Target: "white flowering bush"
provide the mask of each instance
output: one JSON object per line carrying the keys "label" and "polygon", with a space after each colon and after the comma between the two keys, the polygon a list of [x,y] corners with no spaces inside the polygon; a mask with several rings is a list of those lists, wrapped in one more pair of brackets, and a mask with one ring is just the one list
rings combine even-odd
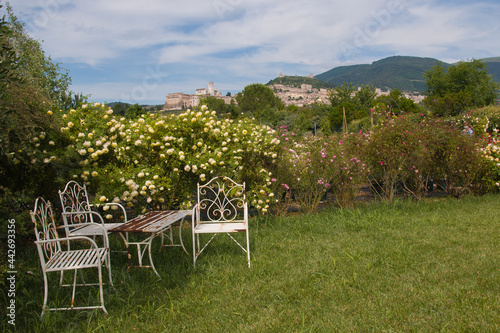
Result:
{"label": "white flowering bush", "polygon": [[494,136],[492,136],[491,141],[483,148],[481,150],[482,155],[486,162],[489,168],[489,173],[487,177],[483,181],[489,191],[496,191],[500,190],[500,141],[498,138],[498,133],[499,131],[495,128],[493,132]]}
{"label": "white flowering bush", "polygon": [[[271,129],[248,119],[237,120],[219,119],[215,112],[203,106],[198,110],[189,110],[178,115],[147,114],[133,120],[113,116],[112,108],[96,102],[68,112],[55,112],[50,116],[60,118],[64,124],[61,128],[62,137],[58,142],[66,142],[65,148],[58,147],[53,138],[43,138],[48,142],[54,142],[38,152],[38,157],[33,159],[33,163],[64,163],[67,167],[61,169],[59,177],[61,182],[73,179],[87,184],[91,193],[96,195],[96,203],[108,201],[123,202],[140,212],[152,209],[191,208],[197,182],[204,183],[216,176],[223,175],[247,184],[247,196],[251,205],[265,213],[269,207],[271,173],[268,169],[276,155],[276,147],[279,142]],[[104,206],[106,212],[111,208]]]}

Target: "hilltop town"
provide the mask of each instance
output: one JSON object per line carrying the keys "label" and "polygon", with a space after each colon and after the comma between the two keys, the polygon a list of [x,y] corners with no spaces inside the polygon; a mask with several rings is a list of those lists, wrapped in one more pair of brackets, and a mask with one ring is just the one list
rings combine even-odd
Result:
{"label": "hilltop town", "polygon": [[163,110],[173,110],[186,109],[196,107],[198,106],[201,98],[212,96],[224,100],[226,104],[230,104],[232,97],[230,96],[222,96],[219,90],[214,88],[214,82],[208,82],[208,88],[197,88],[195,94],[186,94],[182,92],[176,93],[171,93],[167,95]]}
{"label": "hilltop town", "polygon": [[[303,83],[299,87],[281,84],[273,84],[268,85],[283,102],[286,106],[293,105],[300,107],[306,106],[315,103],[321,103],[330,104],[328,97],[329,90],[325,88],[315,88],[310,84]],[[214,87],[214,82],[209,82],[207,88],[197,88],[195,94],[186,94],[182,92],[167,94],[163,110],[167,111],[171,110],[175,110],[193,108],[198,106],[201,98],[210,97],[215,97],[224,100],[225,104],[230,104],[233,96],[223,96],[219,90]],[[403,92],[404,96],[412,100],[416,103],[421,103],[425,97],[417,92]],[[384,91],[380,88],[376,88],[376,97],[381,96],[388,95],[391,91]],[[279,77],[285,77],[282,73]],[[308,78],[312,77],[311,73]]]}

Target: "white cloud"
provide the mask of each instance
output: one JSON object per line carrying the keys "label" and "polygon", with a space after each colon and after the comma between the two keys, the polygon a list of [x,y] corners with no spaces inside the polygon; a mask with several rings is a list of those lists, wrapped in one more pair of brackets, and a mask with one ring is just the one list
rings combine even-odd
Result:
{"label": "white cloud", "polygon": [[[163,77],[158,89],[169,89],[162,93],[156,89],[147,92],[162,99],[168,93],[184,89],[192,91],[209,80],[239,85],[233,89],[242,89],[241,82],[266,82],[282,72],[291,75],[318,74],[339,65],[368,62],[395,54],[434,57],[445,61],[469,58],[500,55],[498,15],[500,4],[493,0],[473,3],[442,0],[377,0],[341,1],[312,0],[307,2],[296,0],[186,0],[174,3],[161,0],[129,1],[121,0],[89,0],[81,1],[59,0],[10,0],[16,15],[24,22],[35,37],[43,41],[46,52],[66,67],[87,65],[93,67],[96,84],[84,86],[78,77],[73,77],[74,87],[89,89],[94,96],[107,93],[115,99],[120,98],[119,92],[128,91],[141,85],[147,74],[147,67],[156,68],[159,64],[168,75]],[[119,81],[113,78],[118,70],[122,74]],[[183,87],[200,82],[188,89]]]}

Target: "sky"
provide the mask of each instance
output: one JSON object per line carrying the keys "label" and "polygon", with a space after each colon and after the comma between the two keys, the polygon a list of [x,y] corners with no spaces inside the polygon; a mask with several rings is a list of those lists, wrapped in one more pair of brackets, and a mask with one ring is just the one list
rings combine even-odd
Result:
{"label": "sky", "polygon": [[224,96],[227,92],[235,94],[251,83],[266,83],[281,74],[303,76],[320,74],[335,67],[356,64],[366,64],[394,55],[429,57],[451,63],[463,60],[500,56],[500,0],[471,1],[455,0],[307,0],[134,0],[9,0],[14,12],[33,38],[40,41],[46,54],[68,71],[72,79],[71,91],[90,96],[91,101],[107,103],[117,101],[144,104],[163,104],[168,93],[182,92],[193,95],[198,88],[206,88],[211,80]]}

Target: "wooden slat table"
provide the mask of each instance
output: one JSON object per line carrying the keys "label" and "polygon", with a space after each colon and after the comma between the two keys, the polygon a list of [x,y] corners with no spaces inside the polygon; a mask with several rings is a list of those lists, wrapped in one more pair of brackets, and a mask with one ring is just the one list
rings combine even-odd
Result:
{"label": "wooden slat table", "polygon": [[[173,224],[186,218],[187,216],[192,215],[192,210],[173,210],[169,211],[152,211],[140,216],[138,216],[119,226],[108,230],[111,232],[118,232],[124,241],[127,249],[128,257],[128,267],[135,267],[152,268],[156,275],[160,277],[154,266],[151,254],[151,246],[153,239],[159,235],[162,235],[162,245],[166,246],[181,246],[186,253],[187,253],[182,241],[181,226],[179,229],[179,244],[174,244],[172,234],[172,226]],[[131,255],[129,249],[129,245],[137,245],[138,266],[131,266]],[[146,234],[147,236],[143,241],[133,242],[128,240],[127,233],[135,233]],[[164,245],[163,242],[164,234],[167,230],[171,234],[165,236],[170,239],[170,244]],[[150,265],[143,265],[143,259],[147,249]]]}

